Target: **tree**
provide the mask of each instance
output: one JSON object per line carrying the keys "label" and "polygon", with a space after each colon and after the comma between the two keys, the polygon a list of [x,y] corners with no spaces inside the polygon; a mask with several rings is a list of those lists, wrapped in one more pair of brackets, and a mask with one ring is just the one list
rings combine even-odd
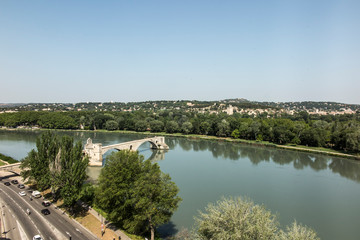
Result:
{"label": "tree", "polygon": [[76,202],[79,198],[80,191],[82,187],[83,183],[87,177],[86,173],[86,169],[88,165],[88,157],[83,157],[82,152],[83,148],[81,143],[79,140],[74,146],[73,138],[67,136],[63,136],[61,142],[60,157],[61,155],[61,173],[60,177],[62,182],[60,193],[64,201],[64,205],[68,207],[72,210],[72,207]]}
{"label": "tree", "polygon": [[20,173],[24,180],[34,182],[37,186],[39,190],[44,190],[50,187],[56,199],[56,193],[59,192],[64,201],[64,205],[71,208],[78,199],[79,193],[82,185],[87,176],[86,175],[86,169],[88,165],[88,158],[83,156],[82,150],[83,150],[82,144],[79,140],[74,146],[73,138],[64,135],[60,142],[57,137],[50,132],[46,132],[37,139],[37,151],[33,149],[22,162],[21,165],[22,172]]}
{"label": "tree", "polygon": [[158,120],[154,120],[150,122],[150,126],[151,132],[159,132],[163,131],[164,127],[164,123],[161,121]]}
{"label": "tree", "polygon": [[168,122],[167,123],[165,129],[166,132],[169,133],[174,133],[178,131],[179,130],[179,126],[177,122],[175,121],[170,121]]}
{"label": "tree", "polygon": [[229,135],[230,127],[229,123],[224,119],[219,123],[217,124],[217,128],[218,130],[216,134],[217,136],[221,137],[225,137]]}
{"label": "tree", "polygon": [[320,238],[319,238],[314,230],[306,226],[301,225],[294,221],[292,225],[289,227],[288,225],[286,229],[288,231],[286,232],[285,232],[281,230],[277,238],[275,239],[280,240],[320,240]]}
{"label": "tree", "polygon": [[251,200],[239,197],[235,198],[229,197],[231,198],[223,198],[215,204],[209,204],[206,209],[206,212],[200,212],[198,217],[195,218],[196,222],[197,230],[192,239],[201,240],[223,239],[242,240],[264,240],[270,239],[283,240],[287,239],[294,240],[316,240],[320,239],[316,236],[316,232],[309,228],[299,225],[295,221],[291,227],[287,227],[287,232],[278,229],[279,224],[275,215],[273,214],[263,206],[254,204]]}
{"label": "tree", "polygon": [[208,122],[204,121],[200,123],[200,133],[204,135],[207,135],[209,133],[211,126]]}
{"label": "tree", "polygon": [[187,121],[183,123],[181,127],[181,131],[185,134],[188,134],[192,131],[193,127],[191,122]]}
{"label": "tree", "polygon": [[110,131],[113,131],[118,129],[118,122],[117,122],[114,120],[108,120],[105,125],[106,129]]}
{"label": "tree", "polygon": [[148,124],[147,122],[143,120],[140,120],[136,122],[135,126],[135,130],[138,132],[142,132],[146,131],[147,127],[148,129]]}
{"label": "tree", "polygon": [[167,174],[162,173],[158,165],[152,163],[148,160],[144,161],[143,157],[132,151],[119,151],[109,155],[99,177],[99,184],[96,190],[96,202],[98,206],[108,214],[108,219],[119,224],[127,231],[140,234],[150,230],[152,240],[154,239],[155,227],[168,221],[177,207],[180,199],[177,195],[179,190]]}
{"label": "tree", "polygon": [[29,152],[27,157],[21,162],[21,175],[25,181],[30,182],[34,182],[37,186],[39,190],[44,190],[51,186],[49,163],[55,159],[58,153],[59,148],[57,138],[49,130],[39,137],[37,138],[36,143],[37,151],[33,149]]}
{"label": "tree", "polygon": [[206,240],[215,239],[232,239],[236,240],[245,239],[273,239],[276,233],[278,224],[276,220],[276,216],[262,206],[254,204],[251,200],[238,197],[239,198],[222,198],[222,200],[218,201],[216,205],[212,204],[209,204],[206,209],[206,213],[200,212],[200,216],[195,219],[198,226],[198,238]]}
{"label": "tree", "polygon": [[173,213],[177,208],[181,198],[177,196],[179,190],[168,174],[162,173],[158,164],[153,164],[148,160],[144,162],[142,172],[135,184],[134,193],[135,199],[136,223],[147,224],[151,233],[151,240],[154,240],[155,232],[156,227],[169,221]]}

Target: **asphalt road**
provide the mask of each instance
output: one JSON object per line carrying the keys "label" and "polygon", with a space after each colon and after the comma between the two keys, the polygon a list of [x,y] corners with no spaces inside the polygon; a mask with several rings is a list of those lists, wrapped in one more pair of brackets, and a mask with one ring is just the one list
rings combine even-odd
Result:
{"label": "asphalt road", "polygon": [[[9,239],[32,239],[33,236],[37,234],[41,235],[45,240],[68,239],[75,240],[98,239],[75,221],[71,219],[64,213],[60,209],[56,209],[54,205],[48,207],[44,207],[41,205],[43,198],[30,200],[30,193],[28,188],[20,189],[15,185],[5,186],[3,182],[15,179],[20,180],[20,177],[11,177],[7,179],[3,179],[0,183],[0,195],[3,200],[4,204],[6,223],[8,229],[15,228],[8,234],[15,234]],[[50,214],[45,216],[40,211],[45,208],[50,209]],[[19,192],[24,190],[26,192],[27,196],[20,196]],[[31,213],[29,216],[26,212],[27,209],[30,209]]]}

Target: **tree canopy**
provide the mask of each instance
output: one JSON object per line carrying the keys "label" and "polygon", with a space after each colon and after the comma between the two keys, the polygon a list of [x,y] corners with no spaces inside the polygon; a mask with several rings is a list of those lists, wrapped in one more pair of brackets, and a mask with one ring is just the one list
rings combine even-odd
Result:
{"label": "tree canopy", "polygon": [[191,239],[202,240],[222,239],[241,240],[283,240],[288,239],[295,240],[317,240],[319,239],[313,230],[305,226],[297,224],[296,221],[284,231],[278,228],[279,224],[277,220],[277,217],[263,206],[254,204],[250,199],[238,197],[234,198],[223,198],[215,204],[209,204],[204,212],[199,212],[199,216],[196,219],[196,231]]}
{"label": "tree canopy", "polygon": [[87,177],[86,173],[86,169],[88,165],[88,158],[83,155],[82,151],[83,147],[81,142],[74,143],[73,138],[65,135],[60,140],[52,133],[49,131],[38,137],[36,142],[37,150],[31,150],[21,163],[21,176],[28,182],[34,183],[40,191],[50,188],[56,198],[58,192],[63,199],[65,206],[71,208],[79,198],[79,194],[83,183]]}
{"label": "tree canopy", "polygon": [[162,173],[157,163],[152,163],[148,160],[144,161],[143,157],[136,152],[132,151],[121,151],[114,152],[107,157],[105,166],[103,168],[99,177],[98,186],[96,190],[96,204],[108,214],[108,219],[119,224],[125,229],[130,232],[140,234],[150,231],[152,240],[154,240],[154,235],[156,227],[170,220],[173,213],[177,208],[181,198],[177,196],[179,190],[168,174]]}

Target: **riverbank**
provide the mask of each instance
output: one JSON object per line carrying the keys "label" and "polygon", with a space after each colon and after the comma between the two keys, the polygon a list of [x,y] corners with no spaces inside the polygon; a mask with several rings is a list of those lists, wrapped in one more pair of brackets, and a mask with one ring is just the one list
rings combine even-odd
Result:
{"label": "riverbank", "polygon": [[326,155],[330,156],[339,157],[355,160],[360,160],[360,155],[349,154],[339,151],[331,149],[323,148],[311,147],[300,145],[295,145],[291,144],[285,145],[281,145],[265,141],[248,140],[240,139],[235,139],[227,137],[220,137],[204,135],[198,135],[192,134],[186,135],[179,133],[174,133],[158,132],[156,133],[147,131],[145,132],[141,132],[121,130],[110,131],[104,130],[83,130],[77,129],[75,130],[59,129],[23,128],[8,128],[2,127],[1,130],[12,131],[48,131],[59,131],[82,132],[106,132],[143,135],[150,136],[148,135],[157,136],[162,136],[179,137],[193,139],[199,139],[217,141],[223,141],[250,145],[264,147],[268,147],[282,149],[297,151],[313,153]]}
{"label": "riverbank", "polygon": [[14,163],[18,163],[19,162],[11,157],[5,155],[1,153],[0,154],[0,166],[5,165],[6,165]]}

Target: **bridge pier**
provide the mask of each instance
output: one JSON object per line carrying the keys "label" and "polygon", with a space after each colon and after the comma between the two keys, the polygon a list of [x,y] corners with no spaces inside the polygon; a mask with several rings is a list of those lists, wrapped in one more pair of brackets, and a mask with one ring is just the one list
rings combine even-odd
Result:
{"label": "bridge pier", "polygon": [[102,146],[102,144],[100,143],[92,143],[92,141],[89,137],[86,144],[84,147],[84,152],[89,158],[89,165],[92,166],[102,166],[102,162],[103,158],[102,157],[107,151],[111,149],[122,150],[126,150],[137,151],[138,147],[143,144],[143,143],[148,142],[151,144],[151,148],[154,149],[165,150],[169,149],[168,145],[165,142],[165,138],[163,137],[155,137],[151,138],[148,138],[122,143],[106,146]]}

